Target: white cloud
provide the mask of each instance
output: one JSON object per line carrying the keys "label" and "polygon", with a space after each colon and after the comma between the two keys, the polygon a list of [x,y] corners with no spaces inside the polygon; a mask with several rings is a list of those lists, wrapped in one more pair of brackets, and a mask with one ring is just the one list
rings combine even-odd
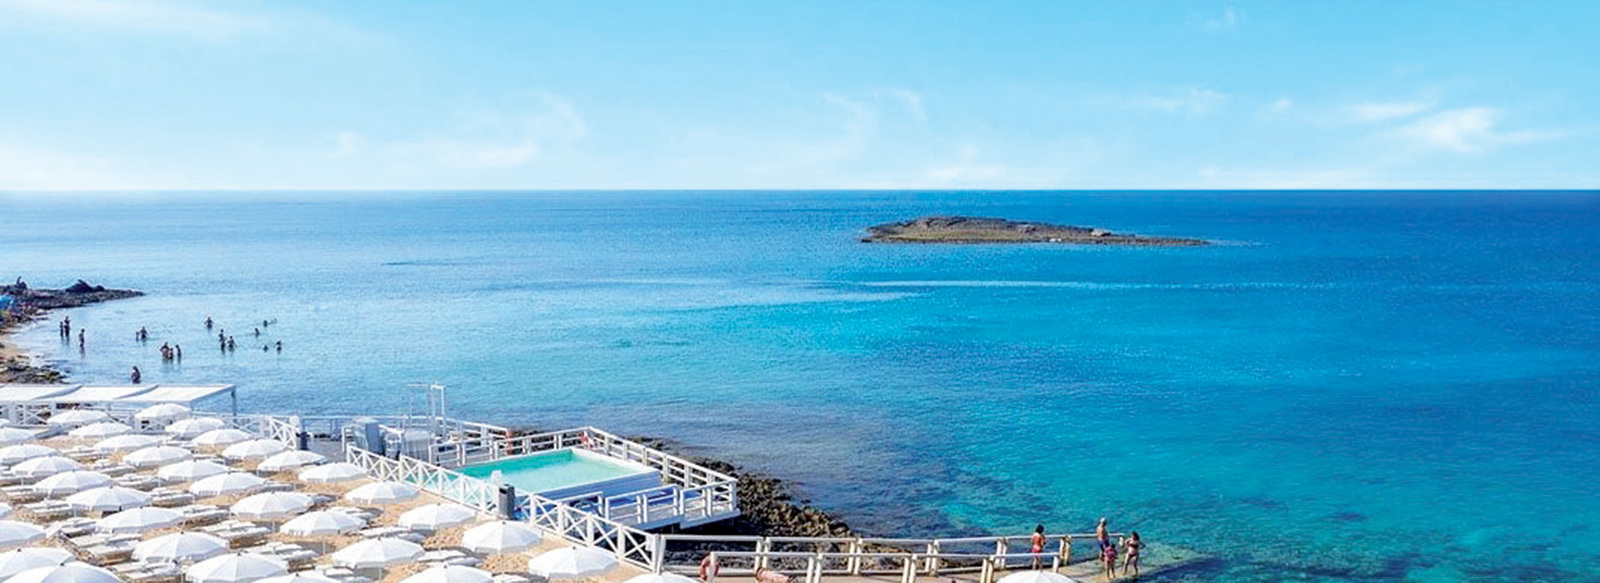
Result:
{"label": "white cloud", "polygon": [[28,18],[41,22],[111,30],[131,30],[164,33],[174,33],[201,38],[218,39],[267,29],[270,22],[253,16],[219,11],[210,6],[165,0],[0,0],[0,11],[9,12],[15,17]]}
{"label": "white cloud", "polygon": [[1408,117],[1431,110],[1437,104],[1432,101],[1406,101],[1404,102],[1365,102],[1346,107],[1343,112],[1343,117],[1350,122],[1361,123],[1369,123],[1386,121]]}
{"label": "white cloud", "polygon": [[1560,132],[1537,130],[1522,130],[1506,131],[1496,128],[1502,113],[1495,109],[1486,107],[1471,107],[1443,111],[1412,122],[1388,132],[1387,135],[1400,139],[1420,149],[1450,151],[1466,153],[1481,152],[1507,145],[1523,144],[1554,139],[1561,136]]}
{"label": "white cloud", "polygon": [[1201,27],[1210,30],[1219,30],[1233,28],[1237,23],[1236,13],[1233,7],[1229,6],[1224,11],[1222,15],[1214,18],[1206,18],[1201,21]]}
{"label": "white cloud", "polygon": [[457,122],[448,124],[452,131],[446,135],[390,140],[373,139],[352,130],[342,130],[335,134],[335,146],[330,155],[347,158],[366,157],[397,166],[414,167],[418,164],[446,169],[465,170],[511,169],[532,164],[553,149],[567,148],[588,135],[590,131],[588,124],[569,102],[557,95],[538,91],[534,96],[539,101],[527,110],[508,113],[496,111],[481,111],[459,116]]}
{"label": "white cloud", "polygon": [[1170,113],[1179,113],[1204,114],[1220,106],[1229,100],[1229,96],[1212,90],[1199,88],[1192,88],[1184,92],[1176,95],[1166,96],[1157,96],[1149,95],[1130,98],[1127,103],[1136,107]]}
{"label": "white cloud", "polygon": [[911,90],[900,88],[879,89],[873,93],[878,97],[887,97],[900,103],[913,118],[920,122],[927,122],[927,116],[921,95]]}

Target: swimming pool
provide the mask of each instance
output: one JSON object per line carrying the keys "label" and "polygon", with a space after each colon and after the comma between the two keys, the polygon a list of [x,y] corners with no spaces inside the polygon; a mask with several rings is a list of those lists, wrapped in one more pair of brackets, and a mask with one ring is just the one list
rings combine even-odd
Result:
{"label": "swimming pool", "polygon": [[570,448],[499,460],[494,462],[463,467],[457,470],[468,476],[487,479],[496,471],[502,472],[503,481],[521,491],[537,493],[548,498],[556,499],[597,492],[610,496],[640,491],[661,486],[661,479],[658,471],[643,465],[586,451]]}

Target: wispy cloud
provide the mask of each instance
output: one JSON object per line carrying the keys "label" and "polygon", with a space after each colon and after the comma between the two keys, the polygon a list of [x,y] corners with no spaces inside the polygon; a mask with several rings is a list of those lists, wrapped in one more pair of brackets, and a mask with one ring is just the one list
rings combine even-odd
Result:
{"label": "wispy cloud", "polygon": [[1221,15],[1214,17],[1201,19],[1200,26],[1207,30],[1221,30],[1235,27],[1237,23],[1236,11],[1230,6],[1225,8]]}
{"label": "wispy cloud", "polygon": [[1561,137],[1562,133],[1557,131],[1521,129],[1507,131],[1497,127],[1502,116],[1501,112],[1493,108],[1483,107],[1471,107],[1442,111],[1407,124],[1391,131],[1386,134],[1420,149],[1469,153],[1481,152],[1504,146],[1544,141]]}
{"label": "wispy cloud", "polygon": [[1356,123],[1368,123],[1388,121],[1413,116],[1431,110],[1437,105],[1435,101],[1416,101],[1370,102],[1359,103],[1346,107],[1342,113],[1345,120]]}
{"label": "wispy cloud", "polygon": [[902,105],[907,112],[915,119],[920,122],[926,122],[928,118],[921,95],[908,89],[898,88],[888,88],[875,91],[874,95],[880,99],[887,98],[895,101]]}
{"label": "wispy cloud", "polygon": [[529,109],[515,112],[479,111],[459,116],[450,134],[395,140],[377,140],[351,130],[343,130],[335,133],[335,147],[331,153],[335,157],[367,157],[398,165],[425,165],[460,170],[517,168],[537,161],[552,148],[564,148],[589,135],[589,126],[573,105],[562,97],[548,92],[534,93],[536,101]]}
{"label": "wispy cloud", "polygon": [[1135,107],[1170,113],[1180,113],[1203,114],[1223,105],[1229,100],[1229,96],[1212,90],[1200,88],[1191,88],[1181,93],[1170,95],[1150,95],[1136,96],[1128,99],[1127,103]]}
{"label": "wispy cloud", "polygon": [[13,18],[26,18],[53,24],[108,30],[128,30],[180,34],[199,38],[218,39],[265,30],[271,26],[267,20],[254,16],[217,10],[215,6],[165,0],[0,0],[0,11],[10,13]]}

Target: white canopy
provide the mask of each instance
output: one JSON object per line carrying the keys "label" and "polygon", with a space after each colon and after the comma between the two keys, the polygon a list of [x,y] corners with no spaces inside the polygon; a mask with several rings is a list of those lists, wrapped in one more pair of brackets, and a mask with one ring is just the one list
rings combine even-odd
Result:
{"label": "white canopy", "polygon": [[563,548],[546,552],[529,560],[528,569],[531,573],[551,579],[570,579],[594,576],[602,574],[617,566],[618,562],[613,554],[593,548]]}
{"label": "white canopy", "polygon": [[25,545],[43,539],[45,535],[45,531],[39,527],[32,524],[6,520],[0,520],[0,548],[7,548]]}
{"label": "white canopy", "polygon": [[700,583],[700,580],[673,573],[650,573],[636,576],[624,581],[624,583]]}
{"label": "white canopy", "polygon": [[6,580],[6,583],[118,583],[122,581],[108,570],[81,562],[70,562],[54,567],[44,567],[26,570]]}
{"label": "white canopy", "polygon": [[157,476],[164,480],[175,481],[191,481],[228,473],[231,469],[224,465],[211,461],[204,461],[188,460],[167,465],[157,469]]}
{"label": "white canopy", "polygon": [[288,573],[287,564],[280,559],[251,553],[235,553],[213,557],[189,567],[185,572],[185,580],[190,583],[246,583]]}
{"label": "white canopy", "polygon": [[207,432],[225,427],[225,422],[220,419],[209,417],[201,417],[177,420],[164,428],[165,432],[176,437],[187,439],[192,439]]}
{"label": "white canopy", "polygon": [[35,434],[31,431],[19,428],[11,427],[0,427],[0,445],[9,445],[23,443],[35,439]]}
{"label": "white canopy", "polygon": [[[60,452],[52,448],[37,444],[27,443],[25,444],[0,447],[0,464],[15,464],[29,459],[60,454]],[[5,430],[1,427],[0,432]]]}
{"label": "white canopy", "polygon": [[98,439],[131,433],[135,430],[126,424],[110,421],[103,421],[89,424],[73,429],[68,432],[69,437],[84,439]]}
{"label": "white canopy", "polygon": [[129,488],[118,486],[107,486],[94,488],[82,491],[67,497],[65,501],[76,511],[91,511],[112,512],[149,505],[151,498],[149,494]]}
{"label": "white canopy", "polygon": [[414,486],[397,482],[387,481],[367,484],[358,487],[345,494],[345,499],[362,504],[394,504],[412,499],[419,496],[420,490]]}
{"label": "white canopy", "polygon": [[435,503],[421,506],[407,511],[400,516],[398,521],[401,526],[412,529],[435,530],[466,524],[472,522],[478,518],[477,512],[463,505],[451,503]]}
{"label": "white canopy", "polygon": [[134,418],[141,421],[152,421],[175,420],[189,417],[192,412],[190,408],[176,403],[162,403],[147,407],[135,413]]}
{"label": "white canopy", "polygon": [[148,447],[133,451],[122,458],[123,462],[139,468],[150,467],[169,464],[189,459],[193,456],[192,452],[181,447],[166,445]]}
{"label": "white canopy", "polygon": [[367,477],[367,472],[359,466],[346,462],[338,462],[305,469],[297,475],[301,480],[311,483],[337,483]]}
{"label": "white canopy", "polygon": [[1077,580],[1046,570],[1016,571],[1001,578],[995,583],[1078,583]]}
{"label": "white canopy", "polygon": [[95,444],[94,450],[104,452],[116,452],[134,450],[154,445],[160,443],[161,438],[149,435],[129,434],[107,438]]}
{"label": "white canopy", "polygon": [[58,455],[46,455],[48,456],[30,458],[15,465],[10,470],[12,474],[29,479],[35,479],[60,473],[70,471],[80,470],[84,468],[83,464],[69,458]]}
{"label": "white canopy", "polygon": [[379,568],[415,561],[425,550],[419,545],[399,538],[383,537],[363,540],[347,546],[332,554],[334,564],[356,569]]}
{"label": "white canopy", "polygon": [[222,451],[222,457],[232,460],[246,460],[261,459],[288,450],[287,446],[280,441],[265,439],[257,439],[232,444]]}
{"label": "white canopy", "polygon": [[73,560],[73,554],[64,549],[53,547],[33,547],[10,550],[0,554],[0,582],[23,571],[44,567],[53,567],[62,565]]}
{"label": "white canopy", "polygon": [[251,440],[254,436],[241,430],[230,428],[221,428],[204,432],[193,438],[191,442],[196,445],[211,447],[228,445]]}
{"label": "white canopy", "polygon": [[69,427],[77,427],[109,419],[110,415],[102,411],[82,409],[74,409],[53,414],[47,421],[49,425]]}
{"label": "white canopy", "polygon": [[303,571],[295,573],[263,579],[256,583],[340,583],[339,581],[310,571]]}
{"label": "white canopy", "polygon": [[461,546],[475,552],[490,554],[513,553],[529,549],[539,544],[543,537],[535,528],[519,522],[501,520],[479,525],[467,531],[462,537]]}
{"label": "white canopy", "polygon": [[132,555],[135,560],[185,563],[203,560],[227,552],[229,546],[226,540],[206,533],[190,532],[180,532],[162,536],[138,543],[135,547]]}
{"label": "white canopy", "polygon": [[436,565],[404,579],[400,583],[490,583],[495,579],[489,572],[467,566],[449,565]]}
{"label": "white canopy", "polygon": [[257,471],[276,472],[290,470],[321,463],[327,460],[326,456],[314,452],[301,450],[292,450],[278,453],[270,456],[263,460],[257,467]]}
{"label": "white canopy", "polygon": [[246,520],[278,520],[305,513],[315,502],[309,495],[297,492],[270,492],[252,495],[230,506],[230,511],[235,517]]}
{"label": "white canopy", "polygon": [[192,483],[188,488],[189,492],[201,497],[207,497],[241,493],[253,490],[265,484],[266,480],[258,476],[245,472],[231,472],[200,479]]}
{"label": "white canopy", "polygon": [[175,525],[183,520],[183,514],[171,509],[149,506],[122,511],[112,514],[101,519],[96,523],[96,530],[105,533],[135,533],[157,528],[162,528]]}
{"label": "white canopy", "polygon": [[102,487],[112,484],[111,478],[101,472],[82,470],[76,470],[54,474],[44,478],[33,485],[33,490],[47,497],[51,497],[75,493],[92,488]]}
{"label": "white canopy", "polygon": [[349,513],[323,510],[307,513],[289,520],[280,527],[280,532],[293,536],[308,537],[318,537],[345,534],[359,530],[367,525],[365,521]]}

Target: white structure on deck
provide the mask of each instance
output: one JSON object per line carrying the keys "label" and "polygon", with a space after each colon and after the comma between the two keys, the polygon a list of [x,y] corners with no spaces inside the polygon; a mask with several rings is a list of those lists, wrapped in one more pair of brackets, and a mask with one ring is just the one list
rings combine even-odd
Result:
{"label": "white structure on deck", "polygon": [[43,425],[50,415],[66,409],[85,409],[103,411],[116,418],[129,417],[139,410],[156,404],[178,404],[194,410],[197,406],[224,396],[228,398],[226,414],[237,415],[237,396],[235,386],[230,384],[216,385],[118,385],[0,384],[0,416],[17,425]]}

